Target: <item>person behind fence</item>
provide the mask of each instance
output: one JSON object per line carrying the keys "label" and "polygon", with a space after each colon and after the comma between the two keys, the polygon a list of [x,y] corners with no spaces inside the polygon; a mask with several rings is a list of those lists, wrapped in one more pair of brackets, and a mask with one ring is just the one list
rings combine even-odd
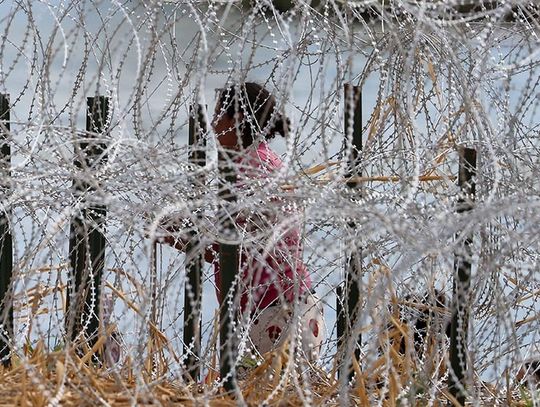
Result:
{"label": "person behind fence", "polygon": [[[324,337],[323,316],[322,308],[315,295],[309,273],[302,259],[302,248],[299,211],[279,197],[266,196],[266,200],[251,207],[241,208],[235,216],[236,231],[249,238],[244,241],[239,254],[240,262],[240,306],[242,315],[250,321],[249,336],[253,346],[261,354],[271,351],[290,338],[293,315],[299,323],[299,329],[291,333],[301,340],[300,348],[309,361],[315,361],[318,357]],[[257,201],[253,197],[271,183],[273,177],[282,167],[282,162],[267,142],[277,134],[287,136],[289,120],[278,112],[275,97],[259,84],[249,82],[230,86],[221,90],[216,105],[212,127],[219,143],[235,167],[238,202]],[[221,276],[219,261],[219,243],[213,243],[206,249],[205,260],[213,264],[218,298],[221,302],[220,284]],[[164,241],[183,250],[186,243],[173,236],[169,236]]]}

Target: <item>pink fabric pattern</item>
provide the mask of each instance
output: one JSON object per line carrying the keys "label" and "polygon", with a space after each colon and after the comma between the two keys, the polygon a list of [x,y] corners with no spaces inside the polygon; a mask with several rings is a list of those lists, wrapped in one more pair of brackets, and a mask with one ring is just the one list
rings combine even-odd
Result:
{"label": "pink fabric pattern", "polygon": [[[288,302],[292,302],[296,296],[300,295],[311,289],[311,281],[307,269],[302,260],[302,251],[300,227],[297,222],[291,221],[282,232],[281,235],[271,247],[267,247],[267,242],[258,242],[254,245],[242,248],[240,255],[240,266],[242,274],[242,283],[241,308],[242,312],[264,309],[283,297]],[[256,179],[267,180],[281,168],[282,162],[278,156],[271,150],[266,142],[262,142],[255,148],[249,148],[237,162],[239,166],[239,174],[238,187],[243,190],[245,182]],[[284,214],[280,218],[294,219],[295,211],[291,209],[286,209],[279,198],[275,198],[268,204],[280,206]],[[237,227],[246,230],[248,234],[252,219],[246,219],[240,216],[236,218]],[[221,276],[218,259],[213,259],[216,286],[220,287]],[[219,252],[219,245],[214,243],[213,248],[215,252]],[[276,219],[272,220],[277,223]]]}

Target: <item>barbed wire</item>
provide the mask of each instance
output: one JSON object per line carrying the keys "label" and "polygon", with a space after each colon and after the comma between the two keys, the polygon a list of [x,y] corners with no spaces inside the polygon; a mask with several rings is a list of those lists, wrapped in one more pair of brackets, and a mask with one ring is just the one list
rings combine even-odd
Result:
{"label": "barbed wire", "polygon": [[[92,404],[217,402],[233,394],[239,403],[348,404],[370,405],[398,399],[411,404],[433,404],[454,398],[450,326],[456,327],[464,383],[468,403],[514,403],[538,399],[538,225],[540,89],[539,8],[530,1],[363,1],[277,2],[130,2],[78,1],[0,3],[0,93],[7,95],[10,117],[1,123],[2,159],[0,240],[3,257],[11,235],[13,265],[2,305],[4,357],[12,366],[3,371],[2,391],[7,399],[25,376],[24,397],[38,405],[76,404],[83,397]],[[224,151],[213,128],[223,114],[214,107],[225,89],[248,82],[258,82],[276,98],[275,114],[248,150]],[[236,289],[226,294],[214,276],[227,246],[240,247],[240,267],[231,283]],[[73,262],[74,219],[84,219],[85,274],[89,285],[78,290]],[[475,194],[466,197],[458,182],[463,147],[476,150]],[[356,263],[359,305],[344,332],[340,332],[340,308],[347,307],[347,272]],[[261,138],[282,116],[291,119],[284,136],[270,140],[265,158],[252,159]],[[277,281],[291,290],[277,293],[272,309],[256,305],[256,291]],[[227,377],[223,377],[223,324],[228,314],[230,321],[233,360]],[[101,125],[88,123],[89,97],[104,97],[109,101]],[[87,293],[92,307],[68,322],[69,306]],[[470,287],[456,297],[457,268],[469,264]],[[208,261],[201,263],[201,300],[189,272],[203,254]],[[91,233],[103,236],[102,257],[92,257]],[[186,343],[186,321],[202,320],[192,343]],[[451,322],[460,306],[468,311],[468,321]],[[268,272],[271,279],[251,286],[248,278]],[[94,162],[82,163],[80,154],[99,149]],[[237,176],[236,183],[224,180],[224,162]],[[343,90],[346,84],[362,90],[361,100]],[[95,321],[100,326],[93,339],[85,335]],[[189,143],[190,119],[198,139]],[[9,334],[9,307],[13,308],[13,334]],[[234,391],[226,396],[220,390],[232,382]],[[302,288],[303,272],[311,282],[307,291]],[[275,157],[281,163],[269,169],[268,157]],[[250,101],[240,100],[246,117]],[[355,118],[355,106],[361,106],[362,118]],[[246,301],[254,308],[241,313]],[[361,132],[361,150],[354,142]]]}

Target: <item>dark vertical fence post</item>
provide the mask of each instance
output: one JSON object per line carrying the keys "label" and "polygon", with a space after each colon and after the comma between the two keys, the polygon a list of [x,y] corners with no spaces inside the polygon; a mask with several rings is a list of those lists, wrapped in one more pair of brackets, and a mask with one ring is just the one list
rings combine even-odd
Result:
{"label": "dark vertical fence post", "polygon": [[11,211],[7,202],[9,187],[11,154],[9,138],[10,124],[10,115],[9,96],[0,93],[0,195],[4,197],[5,201],[3,210],[0,210],[0,358],[4,366],[9,366],[11,362],[10,355],[10,348],[9,344],[13,337],[13,315],[12,294],[10,290],[10,286],[13,268],[13,246],[12,237],[10,229],[10,219]]}
{"label": "dark vertical fence post", "polygon": [[[455,255],[454,265],[455,271],[453,284],[452,315],[450,341],[450,359],[451,369],[449,373],[449,391],[461,405],[464,405],[466,397],[465,380],[465,373],[467,369],[467,363],[466,356],[469,313],[468,307],[471,269],[471,249],[473,242],[473,235],[468,233],[463,242],[463,250],[458,251]],[[475,182],[473,178],[476,174],[477,160],[476,150],[469,148],[461,148],[459,152],[459,171],[458,182],[463,196],[458,201],[457,213],[461,213],[472,210],[475,196]]]}
{"label": "dark vertical fence post", "polygon": [[[201,310],[203,253],[202,252],[196,235],[196,231],[193,230],[186,248],[186,258],[187,262],[186,267],[186,282],[184,294],[184,330],[183,334],[184,348],[184,352],[187,356],[187,374],[192,380],[197,381],[200,372],[201,330]],[[205,164],[205,154],[204,147],[205,141],[202,136],[206,131],[203,106],[199,104],[196,112],[192,107],[190,114],[189,125],[189,144],[190,148],[189,157],[189,161],[203,167]],[[194,184],[200,183],[204,183],[204,174],[194,180]]]}
{"label": "dark vertical fence post", "polygon": [[[338,287],[337,294],[337,326],[338,346],[343,352],[342,368],[340,372],[349,372],[349,376],[352,376],[351,359],[345,352],[345,347],[352,333],[352,329],[356,324],[356,320],[359,312],[360,302],[361,255],[361,248],[353,248],[347,255],[344,288]],[[357,169],[359,153],[362,149],[362,96],[360,87],[345,84],[344,89],[345,111],[344,118],[345,141],[347,143],[352,132],[352,153],[350,157],[347,178],[353,177],[352,179],[347,181],[347,186],[352,189],[356,189],[359,183],[353,178],[362,174]],[[360,357],[361,336],[358,336],[354,345],[354,356],[358,361]],[[354,222],[348,223],[348,229],[351,234],[356,235],[356,226]]]}
{"label": "dark vertical fence post", "polygon": [[[228,391],[234,390],[236,385],[236,379],[234,371],[234,364],[236,353],[235,342],[236,344],[233,328],[236,311],[234,307],[234,303],[236,296],[234,291],[235,279],[239,269],[239,246],[234,244],[220,244],[219,260],[221,280],[220,285],[220,373],[221,377],[224,381],[224,388]],[[236,182],[236,174],[229,157],[225,153],[220,155],[219,159],[221,176],[224,182],[220,190],[220,195],[226,202],[224,209],[230,213],[223,214],[223,231],[225,236],[229,238],[235,235],[234,214],[229,211],[232,211],[237,198],[232,190]]]}
{"label": "dark vertical fence post", "polygon": [[99,203],[99,193],[95,191],[99,184],[99,180],[93,179],[96,168],[106,160],[105,153],[106,145],[98,138],[106,132],[106,124],[109,113],[109,98],[102,96],[87,98],[86,134],[82,135],[82,140],[76,140],[74,145],[75,155],[74,164],[79,170],[77,177],[74,181],[74,198],[80,202],[81,210],[71,219],[69,248],[70,258],[71,285],[68,291],[67,304],[67,337],[73,341],[84,331],[84,336],[90,347],[96,342],[99,326],[99,305],[101,281],[104,266],[105,238],[102,232],[105,224],[106,207]]}

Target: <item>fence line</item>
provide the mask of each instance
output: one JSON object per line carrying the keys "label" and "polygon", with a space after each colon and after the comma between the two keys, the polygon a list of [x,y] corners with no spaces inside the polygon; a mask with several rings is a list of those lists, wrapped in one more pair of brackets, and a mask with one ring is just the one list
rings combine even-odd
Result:
{"label": "fence line", "polygon": [[[78,341],[83,334],[90,347],[96,342],[100,323],[100,293],[105,255],[105,239],[103,234],[106,216],[106,206],[96,203],[99,198],[95,185],[100,181],[89,182],[76,176],[73,184],[75,201],[79,200],[82,208],[72,219],[69,247],[73,284],[67,297],[66,318],[66,331],[71,341]],[[358,318],[361,305],[361,286],[362,260],[361,247],[348,252],[344,280],[337,290],[337,330],[338,350],[341,354],[341,367],[337,373],[353,379],[352,358],[360,362],[361,334],[355,340],[352,336],[359,323]],[[465,380],[468,313],[467,306],[471,264],[467,259],[472,245],[472,234],[464,238],[465,253],[455,253],[456,275],[453,288],[450,357],[451,365],[450,392],[462,405],[466,397]],[[186,356],[186,377],[197,381],[200,373],[202,294],[202,267],[203,257],[196,234],[193,230],[186,248],[186,283],[184,297],[184,352]],[[234,390],[236,385],[235,359],[236,355],[235,320],[236,310],[233,302],[239,265],[238,245],[220,244],[219,260],[221,272],[220,301],[220,373],[225,380],[224,385],[227,390]],[[98,136],[106,134],[110,100],[102,96],[87,98],[87,131],[74,141],[75,155],[74,163],[77,170],[95,169],[106,161],[106,146]],[[356,198],[361,195],[355,178],[362,177],[360,155],[362,148],[362,93],[360,87],[346,84],[344,88],[345,114],[344,118],[345,142],[350,138],[352,144],[347,185]],[[2,301],[2,314],[7,313],[1,344],[2,361],[7,366],[10,362],[10,345],[13,328],[13,309],[11,299],[12,244],[9,226],[9,209],[5,208],[0,219],[1,267],[0,272],[0,297]],[[460,148],[458,184],[463,195],[458,204],[457,213],[471,211],[475,192],[476,150],[469,148]],[[189,161],[201,167],[205,162],[205,138],[208,130],[204,121],[204,108],[200,105],[192,110],[189,121]],[[9,175],[10,150],[9,141],[9,96],[0,95],[0,117],[2,121],[2,162],[4,174]],[[226,157],[220,156],[220,169],[225,187],[220,194],[226,203],[233,204],[239,199],[231,192],[236,181],[235,172]],[[225,217],[223,228],[233,234],[232,217]],[[356,223],[350,221],[347,231],[358,236]],[[204,182],[204,174],[193,185]],[[95,199],[87,202],[93,194]],[[93,359],[100,360],[97,353]],[[354,351],[349,356],[348,348]],[[3,185],[4,192],[9,188]]]}

